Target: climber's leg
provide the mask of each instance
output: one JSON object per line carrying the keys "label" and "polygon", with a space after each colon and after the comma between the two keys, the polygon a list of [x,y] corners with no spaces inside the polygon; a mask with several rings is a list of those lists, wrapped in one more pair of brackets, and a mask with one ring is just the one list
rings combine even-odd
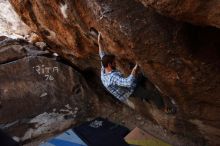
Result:
{"label": "climber's leg", "polygon": [[157,107],[158,109],[162,109],[166,107],[165,106],[163,98],[160,93],[156,90],[152,91],[148,91],[149,93],[149,100],[153,102]]}
{"label": "climber's leg", "polygon": [[147,92],[147,91],[144,87],[139,85],[140,86],[137,86],[132,95],[132,96],[140,98],[140,99],[148,101],[149,99],[149,92]]}

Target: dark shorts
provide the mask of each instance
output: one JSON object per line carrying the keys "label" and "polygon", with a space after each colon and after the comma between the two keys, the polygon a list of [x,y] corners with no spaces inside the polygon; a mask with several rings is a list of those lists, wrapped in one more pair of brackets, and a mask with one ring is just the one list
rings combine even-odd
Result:
{"label": "dark shorts", "polygon": [[148,80],[142,76],[137,79],[137,86],[131,96],[137,97],[143,99],[141,100],[151,101],[156,105],[158,109],[164,108],[164,102],[163,98],[159,92],[155,87],[151,87],[151,89],[146,88],[144,84],[145,83],[149,82],[150,81],[146,81]]}

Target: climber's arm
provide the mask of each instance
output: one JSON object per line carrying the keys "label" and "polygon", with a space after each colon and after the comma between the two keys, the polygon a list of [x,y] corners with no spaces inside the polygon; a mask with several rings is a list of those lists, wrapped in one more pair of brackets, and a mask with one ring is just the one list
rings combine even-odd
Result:
{"label": "climber's arm", "polygon": [[103,49],[103,45],[101,41],[101,33],[99,31],[98,38],[99,52],[100,58],[102,59],[105,54],[104,50]]}

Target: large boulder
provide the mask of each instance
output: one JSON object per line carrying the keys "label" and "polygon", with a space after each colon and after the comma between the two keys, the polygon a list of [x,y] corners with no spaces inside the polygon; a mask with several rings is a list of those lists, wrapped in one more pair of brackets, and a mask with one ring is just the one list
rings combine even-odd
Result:
{"label": "large boulder", "polygon": [[13,39],[5,37],[4,40],[2,36],[2,40],[0,42],[0,64],[11,62],[25,57],[28,56],[34,56],[45,55],[49,53],[50,52],[41,49],[33,45],[22,39]]}
{"label": "large boulder", "polygon": [[[218,49],[220,45],[218,39],[220,35],[220,30],[213,28],[202,28],[179,22],[158,14],[152,8],[144,7],[141,3],[134,0],[123,0],[119,1],[115,0],[110,1],[92,0],[82,0],[78,1],[66,0],[61,1],[27,0],[23,0],[21,4],[19,0],[10,1],[24,22],[30,26],[32,30],[39,34],[51,47],[52,51],[56,52],[67,59],[76,66],[86,73],[94,72],[99,76],[100,62],[98,55],[98,49],[95,34],[95,30],[101,31],[105,45],[105,50],[115,55],[118,62],[118,67],[127,75],[130,71],[128,67],[136,62],[140,65],[144,74],[155,86],[162,94],[170,96],[178,108],[176,116],[168,116],[163,113],[157,112],[154,107],[147,111],[140,109],[139,111],[147,116],[156,123],[168,129],[173,132],[186,137],[192,139],[212,145],[219,145],[219,104],[220,87],[219,64],[220,62]],[[143,106],[142,103],[134,102],[136,107]],[[98,80],[100,78],[93,76],[86,74]]]}
{"label": "large boulder", "polygon": [[35,57],[31,56],[1,65],[0,66],[0,72],[1,82],[0,86],[1,96],[1,107],[0,111],[1,115],[0,120],[1,123],[5,123],[15,121],[15,120],[31,116],[35,116],[40,113],[57,108],[59,109],[63,107],[68,103],[72,108],[77,107],[83,111],[81,112],[86,112],[89,99],[88,92],[86,89],[86,85],[79,73],[78,73],[70,67],[63,64],[47,58],[43,57]]}
{"label": "large boulder", "polygon": [[8,131],[12,134],[20,137],[22,141],[30,140],[37,137],[47,134],[52,134],[56,132],[65,130],[78,121],[84,120],[90,116],[92,116],[92,111],[95,113],[94,109],[92,110],[92,103],[96,98],[95,94],[91,91],[86,82],[79,72],[70,66],[60,62],[47,51],[45,51],[24,40],[19,39],[17,40],[10,39],[6,37],[1,37],[2,41],[0,43],[0,116],[0,128]]}

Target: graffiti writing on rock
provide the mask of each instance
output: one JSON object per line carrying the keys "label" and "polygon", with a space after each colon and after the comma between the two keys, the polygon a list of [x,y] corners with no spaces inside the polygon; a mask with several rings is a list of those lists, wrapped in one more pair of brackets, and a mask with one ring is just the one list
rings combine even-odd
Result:
{"label": "graffiti writing on rock", "polygon": [[53,77],[54,73],[59,73],[59,68],[58,67],[46,66],[42,64],[43,65],[38,65],[32,68],[36,69],[35,70],[39,75],[43,75],[45,78],[45,79],[50,81],[54,80],[54,75]]}

